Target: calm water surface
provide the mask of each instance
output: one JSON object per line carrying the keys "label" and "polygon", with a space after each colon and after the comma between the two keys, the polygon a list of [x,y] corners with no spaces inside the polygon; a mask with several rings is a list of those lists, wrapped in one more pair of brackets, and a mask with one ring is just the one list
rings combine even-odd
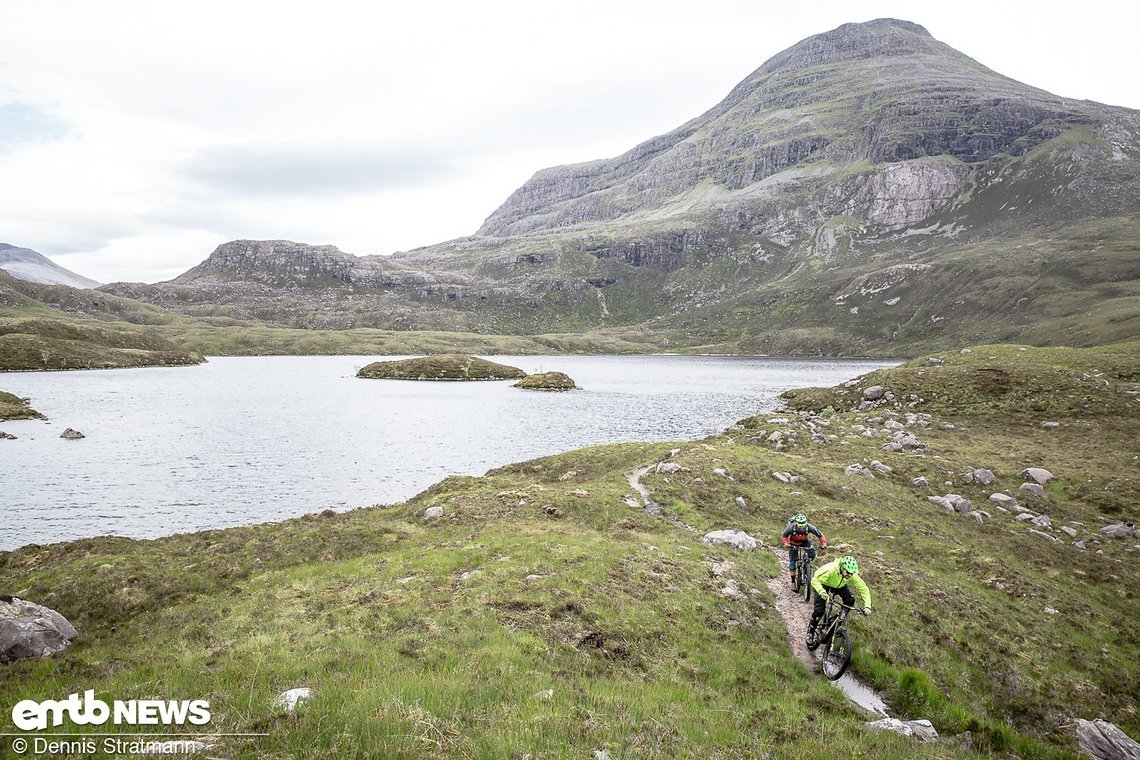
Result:
{"label": "calm water surface", "polygon": [[[19,439],[0,442],[0,549],[107,534],[146,537],[278,520],[328,508],[338,509],[404,500],[450,474],[477,475],[497,466],[590,445],[615,442],[685,440],[717,433],[740,418],[773,409],[778,394],[788,388],[835,384],[892,362],[745,357],[601,356],[491,357],[528,371],[566,371],[584,390],[567,393],[541,393],[513,389],[508,382],[443,383],[356,379],[353,375],[373,357],[218,357],[199,367],[51,373],[11,373],[0,376],[0,389],[27,397],[50,421],[4,422],[0,427]],[[88,436],[76,442],[58,438],[68,426]]]}

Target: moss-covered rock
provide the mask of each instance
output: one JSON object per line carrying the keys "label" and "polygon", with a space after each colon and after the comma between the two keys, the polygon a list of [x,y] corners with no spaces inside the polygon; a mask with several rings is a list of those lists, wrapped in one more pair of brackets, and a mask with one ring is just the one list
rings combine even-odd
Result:
{"label": "moss-covered rock", "polygon": [[560,372],[547,372],[528,375],[512,387],[532,390],[549,391],[565,391],[577,389],[576,383],[567,375]]}
{"label": "moss-covered rock", "polygon": [[29,399],[21,398],[10,393],[0,391],[0,420],[43,419],[43,415],[29,406]]}
{"label": "moss-covered rock", "polygon": [[433,356],[400,360],[375,362],[364,367],[357,373],[357,377],[373,379],[433,380],[460,381],[517,379],[526,377],[526,373],[517,368],[472,356],[459,354],[441,354]]}

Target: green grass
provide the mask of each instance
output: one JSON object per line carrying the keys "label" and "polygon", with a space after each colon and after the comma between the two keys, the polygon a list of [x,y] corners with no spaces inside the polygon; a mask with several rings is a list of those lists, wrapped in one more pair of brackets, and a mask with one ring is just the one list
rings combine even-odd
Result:
{"label": "green grass", "polygon": [[[503,467],[480,478],[450,477],[406,503],[149,541],[100,538],[0,553],[4,589],[59,609],[83,634],[64,655],[0,669],[0,688],[7,700],[56,698],[91,687],[107,698],[209,698],[216,732],[268,732],[268,738],[222,739],[223,755],[242,757],[581,757],[603,748],[613,757],[1076,757],[1075,741],[1061,727],[1067,717],[1104,718],[1140,736],[1133,696],[1140,688],[1130,624],[1136,604],[1131,543],[1100,538],[1101,524],[1137,518],[1140,488],[1133,463],[1139,458],[1136,411],[1115,403],[1136,371],[1131,346],[1080,352],[980,346],[935,368],[915,362],[871,376],[895,392],[924,388],[932,369],[947,373],[916,406],[859,412],[838,390],[812,392],[833,406],[821,430],[829,442],[813,442],[800,415],[787,427],[756,416],[704,441],[595,447]],[[825,531],[835,550],[856,555],[874,597],[875,615],[853,622],[854,672],[875,685],[900,717],[932,719],[943,738],[931,746],[865,730],[865,717],[790,654],[766,581],[785,572],[770,552],[741,553],[699,544],[700,531],[736,526],[775,546],[787,515],[801,511]],[[852,428],[909,411],[933,414],[929,427],[913,428],[933,449],[924,456],[881,452],[884,435],[866,439]],[[1090,549],[1040,539],[986,502],[988,494],[1004,488],[1060,526],[1074,524]],[[624,503],[630,471],[670,456],[689,471],[643,478],[656,501],[699,531],[694,535]],[[932,506],[925,494],[962,493],[993,516],[983,524]],[[1044,465],[1058,477],[1041,503],[1017,491],[1017,470]],[[1045,393],[1054,384],[1047,411],[1062,427],[1044,432],[1037,417],[1001,400]],[[298,685],[315,689],[315,699],[290,717],[271,705],[276,693]],[[844,475],[844,466],[873,459],[895,469],[871,481]],[[727,599],[711,567],[725,560],[745,599]],[[1010,384],[975,383],[972,373],[988,365],[1004,369]],[[778,452],[765,441],[770,430],[797,431],[795,444]],[[984,465],[998,476],[989,488],[967,482],[961,474]],[[785,486],[770,476],[774,469],[798,474],[802,481]],[[426,521],[423,511],[442,506],[444,517]],[[928,492],[910,483],[921,474],[933,485]],[[1085,373],[1109,381],[1082,385]]]}

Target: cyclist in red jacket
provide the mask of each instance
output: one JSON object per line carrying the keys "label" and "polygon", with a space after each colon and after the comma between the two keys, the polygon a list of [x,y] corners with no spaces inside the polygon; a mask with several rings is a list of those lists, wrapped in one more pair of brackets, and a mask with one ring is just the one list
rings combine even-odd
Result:
{"label": "cyclist in red jacket", "polygon": [[811,540],[812,534],[820,538],[820,547],[827,548],[827,542],[825,536],[813,525],[809,523],[806,515],[800,513],[789,519],[787,526],[781,537],[784,545],[788,547],[790,576],[793,583],[795,578],[795,570],[800,550],[805,550],[809,558],[814,561],[816,552]]}

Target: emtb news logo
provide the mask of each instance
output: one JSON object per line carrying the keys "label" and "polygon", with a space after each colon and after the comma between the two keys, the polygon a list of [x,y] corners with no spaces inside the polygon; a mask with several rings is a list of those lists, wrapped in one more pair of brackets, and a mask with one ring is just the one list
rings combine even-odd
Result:
{"label": "emtb news logo", "polygon": [[66,719],[76,725],[102,725],[110,721],[116,725],[190,725],[201,726],[208,724],[211,718],[208,700],[179,701],[147,700],[115,701],[111,704],[95,698],[93,690],[86,690],[82,697],[74,693],[64,700],[47,700],[39,702],[32,700],[24,700],[16,704],[12,711],[12,721],[17,728],[24,731],[44,730],[50,726],[60,726]]}

